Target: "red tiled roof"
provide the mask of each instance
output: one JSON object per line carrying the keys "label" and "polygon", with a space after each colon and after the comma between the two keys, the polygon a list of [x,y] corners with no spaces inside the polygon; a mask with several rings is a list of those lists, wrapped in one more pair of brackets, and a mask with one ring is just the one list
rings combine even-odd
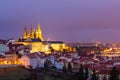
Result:
{"label": "red tiled roof", "polygon": [[104,75],[110,74],[110,71],[112,70],[101,70],[97,73],[100,74],[106,74]]}
{"label": "red tiled roof", "polygon": [[41,59],[45,59],[46,57],[47,56],[39,55],[37,56],[41,58]]}
{"label": "red tiled roof", "polygon": [[10,46],[15,46],[16,47],[21,46],[25,46],[22,44],[13,44]]}
{"label": "red tiled roof", "polygon": [[5,56],[1,55],[0,54],[0,58],[7,58]]}
{"label": "red tiled roof", "polygon": [[120,65],[116,65],[118,66],[114,66],[119,70],[120,70]]}
{"label": "red tiled roof", "polygon": [[5,44],[6,42],[0,39],[0,44]]}
{"label": "red tiled roof", "polygon": [[80,54],[80,56],[85,57],[90,57],[88,58],[93,57],[94,57],[94,54],[88,54],[90,55],[86,54]]}
{"label": "red tiled roof", "polygon": [[28,54],[25,55],[27,56],[31,59],[37,58],[36,54],[32,53]]}
{"label": "red tiled roof", "polygon": [[[18,50],[19,51],[17,48],[21,46],[25,46],[22,44],[13,44],[8,46],[10,50],[16,50],[17,51]],[[22,49],[22,48],[21,47],[21,49]]]}
{"label": "red tiled roof", "polygon": [[4,53],[6,54],[4,55],[14,54],[16,52],[14,51],[9,51]]}
{"label": "red tiled roof", "polygon": [[65,59],[59,59],[58,62],[67,62],[67,60]]}
{"label": "red tiled roof", "polygon": [[65,57],[70,58],[71,58],[71,55],[70,54],[66,54]]}

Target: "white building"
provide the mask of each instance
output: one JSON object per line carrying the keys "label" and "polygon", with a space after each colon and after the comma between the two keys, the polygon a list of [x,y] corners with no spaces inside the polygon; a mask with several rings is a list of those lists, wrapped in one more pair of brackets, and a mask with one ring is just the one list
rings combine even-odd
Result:
{"label": "white building", "polygon": [[29,54],[23,55],[19,60],[20,63],[27,68],[33,67],[31,68],[35,69],[37,67],[44,67],[44,62],[46,61],[46,57],[40,54],[36,53],[31,53]]}
{"label": "white building", "polygon": [[37,55],[39,59],[38,63],[39,61],[39,67],[40,67],[44,68],[44,64],[46,60],[46,57],[43,55]]}
{"label": "white building", "polygon": [[9,51],[9,48],[6,46],[8,45],[0,44],[0,52],[5,52]]}
{"label": "white building", "polygon": [[27,68],[28,68],[32,67],[33,69],[39,66],[39,62],[37,61],[39,61],[39,57],[36,56],[36,54],[25,54],[27,55],[23,55],[19,60],[20,63]]}

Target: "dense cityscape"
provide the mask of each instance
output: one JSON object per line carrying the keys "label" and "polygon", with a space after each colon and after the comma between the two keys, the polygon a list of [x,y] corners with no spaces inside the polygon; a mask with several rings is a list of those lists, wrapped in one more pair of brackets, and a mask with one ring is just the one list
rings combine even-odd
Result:
{"label": "dense cityscape", "polygon": [[[33,27],[31,27],[30,32],[27,31],[26,26],[24,27],[23,36],[24,37],[17,39],[19,40],[14,39],[2,40],[0,40],[0,67],[2,68],[6,68],[4,71],[8,68],[16,68],[18,67],[23,69],[28,70],[29,74],[27,78],[27,76],[24,76],[24,78],[19,78],[19,80],[47,80],[45,77],[39,75],[48,75],[54,78],[48,80],[119,80],[120,74],[119,75],[120,65],[120,43],[102,43],[98,42],[94,43],[66,43],[62,41],[44,41],[44,38],[39,24],[38,26],[35,33]],[[115,78],[116,76],[116,79],[111,79],[114,78]]]}
{"label": "dense cityscape", "polygon": [[0,0],[0,80],[120,80],[120,23],[120,0],[62,0]]}

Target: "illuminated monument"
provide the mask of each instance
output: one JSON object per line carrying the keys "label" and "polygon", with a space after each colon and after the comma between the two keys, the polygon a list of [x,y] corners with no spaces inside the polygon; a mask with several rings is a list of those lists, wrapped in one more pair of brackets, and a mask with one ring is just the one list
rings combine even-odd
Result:
{"label": "illuminated monument", "polygon": [[41,52],[50,53],[51,51],[51,49],[57,52],[58,51],[65,51],[63,50],[70,51],[76,51],[71,47],[66,45],[64,42],[60,41],[45,41],[42,34],[42,31],[39,24],[36,30],[35,30],[31,27],[30,31],[28,33],[26,26],[24,28],[23,38],[20,38],[17,43],[18,44],[23,44],[27,46],[30,46],[31,48],[30,52]]}
{"label": "illuminated monument", "polygon": [[37,38],[35,39],[42,39],[40,40],[44,41],[44,39],[42,35],[42,32],[40,26],[39,24],[35,32],[34,30],[31,26],[31,29],[29,33],[28,33],[25,25],[24,30],[24,37],[23,35],[24,39],[32,38],[31,39]]}

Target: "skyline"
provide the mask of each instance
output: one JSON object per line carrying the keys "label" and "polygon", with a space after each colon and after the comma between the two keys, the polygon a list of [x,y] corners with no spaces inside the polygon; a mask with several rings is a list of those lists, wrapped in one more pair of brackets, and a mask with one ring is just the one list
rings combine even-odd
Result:
{"label": "skyline", "polygon": [[53,40],[61,40],[67,42],[92,42],[96,41],[107,42],[120,42],[120,35],[119,37],[120,31],[120,9],[119,11],[120,6],[120,4],[119,6],[120,1],[116,1],[108,0],[104,1],[104,0],[99,1],[95,1],[91,0],[90,1],[70,0],[59,1],[53,0],[47,1],[42,0],[38,1],[26,0],[27,1],[22,0],[18,1],[14,0],[9,1],[9,0],[4,1],[5,0],[3,0],[1,1],[0,2],[0,37],[1,39],[14,38],[18,38],[23,36],[22,32],[23,33],[24,26],[25,24],[29,30],[32,25],[35,29],[37,27],[37,23],[41,25],[42,33],[46,40],[48,39]]}

